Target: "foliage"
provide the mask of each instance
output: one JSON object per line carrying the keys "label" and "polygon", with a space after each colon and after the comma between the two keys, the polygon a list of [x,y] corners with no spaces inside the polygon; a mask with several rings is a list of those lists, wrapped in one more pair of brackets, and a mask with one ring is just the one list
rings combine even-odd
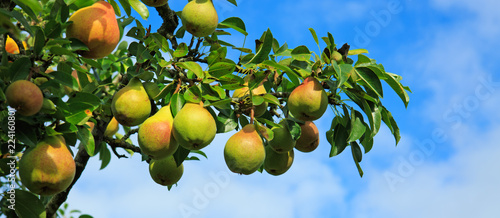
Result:
{"label": "foliage", "polygon": [[[101,170],[109,164],[112,153],[119,157],[126,157],[141,151],[128,137],[138,132],[136,128],[125,127],[125,135],[117,134],[112,137],[104,136],[106,126],[113,116],[110,107],[113,94],[126,85],[130,79],[137,77],[144,83],[151,83],[157,86],[159,92],[150,92],[154,113],[159,107],[171,104],[174,117],[186,102],[201,102],[210,111],[217,123],[217,133],[226,133],[240,128],[250,122],[256,123],[267,142],[273,138],[270,127],[277,126],[281,118],[288,117],[292,135],[296,139],[300,134],[298,126],[302,121],[289,117],[286,103],[289,93],[308,76],[314,76],[319,80],[327,93],[330,109],[336,114],[326,135],[331,146],[330,157],[338,155],[350,146],[354,161],[362,177],[361,163],[363,154],[372,150],[374,137],[384,123],[395,137],[396,145],[400,139],[399,127],[388,109],[382,103],[384,82],[400,97],[406,107],[409,101],[407,91],[411,90],[402,84],[400,75],[387,72],[381,64],[366,56],[367,51],[363,49],[350,50],[346,43],[339,48],[330,32],[324,37],[318,37],[314,29],[309,29],[313,39],[320,49],[317,53],[302,45],[293,48],[273,37],[271,30],[266,30],[259,39],[255,40],[255,48],[239,47],[222,40],[237,34],[248,35],[244,21],[237,17],[232,17],[219,22],[217,30],[210,37],[196,38],[185,32],[178,18],[167,5],[156,8],[165,23],[156,33],[142,25],[141,20],[153,15],[143,3],[137,0],[108,0],[115,9],[122,36],[132,37],[132,42],[122,41],[113,53],[102,59],[86,59],[78,54],[88,48],[79,41],[65,37],[69,15],[80,8],[93,4],[95,0],[15,0],[1,5],[0,14],[0,43],[5,46],[4,40],[9,35],[19,46],[20,54],[10,54],[1,46],[0,83],[0,96],[1,180],[2,188],[16,183],[17,205],[40,205],[29,210],[36,214],[43,214],[44,205],[48,216],[55,214],[64,201],[72,185],[66,191],[51,197],[40,197],[29,193],[17,179],[9,180],[8,156],[19,156],[28,147],[32,147],[45,135],[64,135],[68,146],[79,148],[74,159],[83,166],[77,170],[76,182],[89,158],[99,158],[102,162]],[[54,107],[44,107],[40,113],[28,117],[15,115],[15,144],[9,144],[9,139],[14,140],[8,125],[10,114],[4,92],[9,84],[20,79],[33,81],[43,92],[44,96]],[[263,83],[267,93],[258,95],[249,94],[238,98],[230,97],[233,90],[244,87],[245,77],[250,78],[248,86],[251,90]],[[198,160],[200,156],[207,156],[201,151],[191,151],[179,147],[174,156],[178,164],[185,160]],[[260,117],[254,118],[250,112],[253,105],[258,105],[268,102],[268,110]],[[7,187],[0,203],[2,207],[1,213],[9,216]],[[242,52],[239,57],[230,57],[227,52],[232,49]],[[16,208],[16,214],[20,216],[30,211]],[[88,120],[96,125],[93,131],[88,130]],[[133,8],[142,18],[130,16]],[[66,205],[59,212],[63,217],[67,209]],[[22,45],[23,40],[28,45],[25,50]],[[236,6],[236,0],[227,0]],[[76,78],[71,75],[76,70]],[[148,157],[144,155],[143,160],[147,161]]]}

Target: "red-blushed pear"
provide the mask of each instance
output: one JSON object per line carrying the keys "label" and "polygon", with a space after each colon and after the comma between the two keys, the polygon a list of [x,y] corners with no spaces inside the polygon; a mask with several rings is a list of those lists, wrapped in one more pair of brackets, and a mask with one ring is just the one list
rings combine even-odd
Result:
{"label": "red-blushed pear", "polygon": [[293,162],[294,156],[294,151],[293,149],[287,152],[283,153],[278,153],[268,146],[267,146],[265,150],[266,152],[266,157],[264,163],[264,168],[269,174],[277,176],[282,174],[286,172],[291,166]]}
{"label": "red-blushed pear", "polygon": [[5,92],[6,98],[8,105],[15,109],[20,114],[24,116],[30,116],[35,114],[39,112],[43,105],[43,95],[39,87],[33,83],[29,81],[25,80],[17,80],[8,86]]}
{"label": "red-blushed pear", "polygon": [[301,136],[297,139],[295,147],[298,150],[302,152],[309,152],[313,151],[318,147],[319,143],[319,133],[318,129],[314,123],[310,121],[306,121],[304,124],[300,125],[301,127]]}
{"label": "red-blushed pear", "polygon": [[229,138],[226,144],[224,150],[224,157],[226,164],[231,171],[235,173],[248,175],[254,173],[263,163],[266,155],[265,150],[262,139],[256,130],[254,124],[247,124],[246,126]]}
{"label": "red-blushed pear", "polygon": [[151,110],[151,104],[148,95],[145,90],[142,84],[138,78],[133,78],[125,87],[121,89],[114,95],[112,100],[111,107],[113,115],[119,123],[125,126],[134,126],[138,125],[142,123],[150,116]]}
{"label": "red-blushed pear", "polygon": [[163,186],[170,186],[175,184],[179,181],[183,174],[184,169],[183,164],[177,166],[176,162],[173,156],[168,156],[161,159],[156,160],[152,159],[149,166],[149,170],[151,178],[157,183]]}
{"label": "red-blushed pear", "polygon": [[184,7],[182,12],[181,19],[183,25],[188,32],[197,37],[204,37],[212,34],[215,30],[218,24],[218,16],[216,11],[211,0],[192,0]]}
{"label": "red-blushed pear", "polygon": [[[268,106],[268,102],[264,102],[258,105],[254,105],[254,117],[259,117],[263,115],[266,111]],[[241,87],[243,88],[236,89],[233,94],[233,97],[237,98],[242,97],[249,94],[249,88],[247,87]],[[264,86],[261,84],[256,88],[252,90],[252,94],[254,95],[258,95],[267,93]]]}
{"label": "red-blushed pear", "polygon": [[172,133],[173,123],[173,119],[169,105],[163,107],[154,115],[150,117],[144,121],[139,128],[138,135],[138,142],[141,149],[142,153],[149,156],[153,159],[161,159],[171,155],[176,151],[178,147],[178,143],[176,142]]}
{"label": "red-blushed pear", "polygon": [[104,1],[99,1],[90,6],[79,9],[67,20],[73,22],[66,28],[66,34],[68,38],[75,38],[83,42],[89,49],[89,51],[85,51],[81,53],[82,57],[95,59],[104,57],[110,54],[116,47],[120,39],[120,32],[113,7],[108,3]]}
{"label": "red-blushed pear", "polygon": [[105,130],[105,131],[104,135],[110,137],[111,137],[117,133],[119,129],[119,125],[115,117],[113,117],[108,124]]}
{"label": "red-blushed pear", "polygon": [[76,169],[75,163],[70,152],[66,146],[65,139],[61,136],[49,136],[38,142],[35,148],[28,149],[23,155],[19,163],[19,175],[22,183],[32,192],[41,195],[53,195],[58,193],[67,189],[73,180],[75,175]]}
{"label": "red-blushed pear", "polygon": [[295,88],[290,95],[288,99],[287,105],[290,112],[294,117],[300,120],[305,121],[311,121],[319,119],[325,112],[327,108],[328,104],[328,99],[327,95],[319,81],[313,77],[307,77],[302,84]]}
{"label": "red-blushed pear", "polygon": [[173,122],[173,132],[175,140],[183,147],[190,150],[197,150],[201,149],[205,147],[211,143],[215,137],[217,130],[216,123],[213,117],[208,110],[204,108],[201,104],[197,103],[186,103],[180,111],[176,115]]}
{"label": "red-blushed pear", "polygon": [[153,7],[159,7],[164,5],[169,2],[167,1],[169,0],[141,0],[145,5]]}

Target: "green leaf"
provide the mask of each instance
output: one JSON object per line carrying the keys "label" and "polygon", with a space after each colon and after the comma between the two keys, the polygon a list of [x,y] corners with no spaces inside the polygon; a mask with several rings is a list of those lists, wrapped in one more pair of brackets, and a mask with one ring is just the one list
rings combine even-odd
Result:
{"label": "green leaf", "polygon": [[306,61],[310,60],[311,56],[311,52],[309,50],[306,46],[302,45],[303,46],[299,46],[292,50],[291,54],[293,59],[301,61]]}
{"label": "green leaf", "polygon": [[236,116],[234,112],[235,111],[231,111],[229,115],[229,116],[221,112],[217,117],[216,121],[217,127],[217,133],[224,133],[229,132],[235,129],[238,125],[237,117]]}
{"label": "green leaf", "polygon": [[360,165],[359,162],[361,162],[362,153],[360,148],[358,144],[356,142],[352,142],[351,145],[351,147],[352,155],[360,176],[361,178],[363,175],[363,170],[362,170]]}
{"label": "green leaf", "polygon": [[183,97],[183,95],[181,95],[178,93],[177,93],[173,95],[170,101],[171,104],[171,108],[173,116],[175,117],[177,113],[181,110],[183,106],[185,101]]}
{"label": "green leaf", "polygon": [[16,60],[9,69],[9,74],[12,81],[21,80],[22,80],[26,79],[30,72],[31,66],[32,66],[31,63],[30,59],[27,57],[23,57]]}
{"label": "green leaf", "polygon": [[409,98],[408,94],[405,90],[403,86],[396,78],[397,75],[389,73],[385,73],[387,74],[387,78],[384,81],[390,85],[391,87],[397,94],[403,102],[405,106],[406,109],[407,107],[409,102]]}
{"label": "green leaf", "polygon": [[96,153],[95,149],[95,145],[94,138],[89,129],[85,127],[82,127],[78,129],[78,131],[77,136],[81,143],[84,147],[87,152],[91,157],[95,155]]}
{"label": "green leaf", "polygon": [[184,94],[183,96],[186,101],[188,102],[195,103],[199,103],[201,100],[201,93],[200,89],[196,86],[191,86]]}
{"label": "green leaf", "polygon": [[348,53],[349,56],[354,55],[362,54],[364,53],[368,53],[368,50],[364,49],[352,49],[354,50],[349,50]]}
{"label": "green leaf", "polygon": [[339,79],[338,78],[337,88],[341,87],[348,79],[351,74],[352,73],[354,69],[352,65],[348,64],[340,64],[342,65],[338,65],[338,66],[340,70]]}
{"label": "green leaf", "polygon": [[348,133],[346,129],[342,124],[338,123],[334,128],[328,131],[327,132],[327,139],[331,145],[330,158],[339,154],[346,148],[348,144],[347,143]]}
{"label": "green leaf", "polygon": [[41,1],[33,0],[14,0],[15,3],[23,9],[23,11],[27,13],[31,18],[35,20],[37,19],[36,14],[38,14],[42,12],[42,6],[40,2]]}
{"label": "green leaf", "polygon": [[218,28],[231,28],[247,36],[248,34],[246,31],[245,25],[244,23],[240,18],[236,17],[232,17],[228,18],[218,24]]}
{"label": "green leaf", "polygon": [[198,63],[189,61],[191,62],[181,62],[177,63],[177,65],[185,69],[187,69],[193,72],[199,78],[204,78],[204,73],[201,67]]}
{"label": "green leaf", "polygon": [[309,30],[311,33],[317,45],[319,46],[319,42],[318,37],[314,29],[313,28],[309,28]]}
{"label": "green leaf", "polygon": [[210,75],[216,78],[222,77],[223,76],[227,74],[233,73],[236,67],[236,65],[233,61],[233,63],[227,62],[218,62],[209,67],[209,71],[208,71]]}
{"label": "green leaf", "polygon": [[228,98],[226,99],[225,99],[218,101],[213,102],[209,105],[214,106],[220,109],[231,109],[231,100],[232,99]]}
{"label": "green leaf", "polygon": [[173,56],[176,57],[182,57],[188,54],[189,50],[189,49],[186,43],[182,42],[184,43],[179,44],[177,48],[173,53]]}
{"label": "green leaf", "polygon": [[261,63],[269,58],[268,56],[272,49],[273,40],[273,36],[270,30],[268,29],[265,33],[264,39],[263,43],[260,48],[256,53],[255,56],[247,63],[252,63],[257,64]]}
{"label": "green leaf", "polygon": [[236,6],[237,6],[237,4],[236,0],[226,0],[229,2]]}
{"label": "green leaf", "polygon": [[394,137],[396,141],[396,145],[398,144],[401,138],[399,128],[394,118],[391,113],[386,108],[382,106],[382,110],[381,113],[383,122],[387,125]]}
{"label": "green leaf", "polygon": [[106,143],[102,143],[104,144],[101,144],[101,148],[99,154],[99,158],[101,161],[101,165],[100,170],[104,169],[110,162],[111,158],[111,154],[108,147]]}
{"label": "green leaf", "polygon": [[365,132],[366,131],[364,123],[362,114],[359,112],[355,110],[352,110],[351,113],[351,121],[350,132],[348,142],[352,142],[357,140],[361,138],[361,137]]}
{"label": "green leaf", "polygon": [[36,146],[37,142],[37,136],[35,130],[37,129],[30,125],[26,122],[22,120],[16,120],[16,129],[19,130],[23,130],[21,131],[16,131],[16,139],[22,142],[26,145],[30,147],[32,147]]}
{"label": "green leaf", "polygon": [[128,1],[134,10],[146,21],[149,16],[149,12],[146,6],[139,0],[128,0]]}
{"label": "green leaf", "polygon": [[189,154],[190,152],[191,151],[187,149],[182,146],[179,146],[176,151],[173,155],[177,165],[177,167],[181,165]]}
{"label": "green leaf", "polygon": [[376,93],[379,97],[383,97],[383,91],[381,83],[379,79],[376,74],[372,71],[366,68],[356,68],[355,71],[358,78],[362,80],[362,84],[367,86],[372,91]]}
{"label": "green leaf", "polygon": [[42,29],[38,29],[36,32],[35,40],[34,45],[34,53],[35,55],[39,55],[42,51],[44,46],[45,46],[45,37],[44,33]]}
{"label": "green leaf", "polygon": [[46,216],[45,207],[40,199],[30,192],[22,190],[16,189],[15,190],[15,211],[18,216],[22,218],[26,217],[27,218],[36,218],[34,217],[45,218]]}
{"label": "green leaf", "polygon": [[268,102],[276,105],[280,105],[280,103],[277,97],[274,96],[270,94],[266,94],[262,96],[266,102]]}

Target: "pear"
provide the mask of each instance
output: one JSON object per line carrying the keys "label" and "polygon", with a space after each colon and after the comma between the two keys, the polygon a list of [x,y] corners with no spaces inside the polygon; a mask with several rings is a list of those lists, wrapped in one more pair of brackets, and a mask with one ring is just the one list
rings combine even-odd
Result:
{"label": "pear", "polygon": [[67,27],[66,34],[67,38],[75,38],[83,42],[87,46],[89,50],[82,53],[82,57],[95,59],[98,58],[102,58],[110,54],[116,47],[120,39],[120,32],[113,7],[108,3],[104,1],[99,1],[90,6],[82,8],[76,11],[68,20],[73,22]]}
{"label": "pear", "polygon": [[286,153],[294,148],[296,143],[291,134],[285,122],[287,122],[284,120],[279,123],[284,127],[273,127],[272,130],[274,134],[274,135],[273,139],[269,141],[269,147],[273,149],[275,152],[280,153]]}
{"label": "pear", "polygon": [[151,106],[149,98],[142,84],[138,78],[133,78],[127,85],[116,93],[113,97],[111,106],[112,112],[117,121],[121,124],[125,126],[135,126],[140,124],[146,120],[149,116],[151,111]]}
{"label": "pear", "polygon": [[[262,103],[258,105],[255,105],[254,112],[254,117],[259,117],[263,115],[266,112],[268,105],[267,101]],[[247,87],[241,87],[243,88],[236,89],[233,94],[233,97],[237,98],[242,97],[248,94],[249,94],[249,88]],[[256,88],[252,90],[252,94],[254,95],[258,95],[267,93],[263,85],[261,84]],[[247,83],[244,84],[247,85]]]}
{"label": "pear", "polygon": [[269,174],[277,176],[282,174],[286,172],[291,166],[293,162],[294,156],[294,151],[293,149],[287,152],[283,153],[278,153],[273,150],[270,146],[267,146],[265,152],[266,150],[266,157],[264,163],[264,168]]}
{"label": "pear", "polygon": [[224,157],[226,164],[231,171],[235,173],[243,174],[248,175],[254,173],[263,163],[265,159],[266,154],[262,139],[256,130],[254,124],[248,124],[238,132],[230,137],[225,145],[224,152]]}
{"label": "pear", "polygon": [[61,136],[48,136],[41,141],[33,148],[24,153],[19,163],[19,175],[22,183],[32,192],[41,195],[53,195],[58,193],[67,189],[74,179],[76,168],[75,163],[70,152],[67,147],[64,138]]}
{"label": "pear", "polygon": [[302,84],[295,88],[289,96],[287,105],[290,112],[294,117],[300,120],[305,121],[311,121],[319,119],[325,112],[327,108],[328,104],[328,99],[327,95],[319,81],[313,77],[307,77]]}
{"label": "pear", "polygon": [[218,16],[216,11],[211,0],[191,0],[184,8],[181,17],[182,23],[186,30],[193,35],[197,37],[204,37],[212,34],[215,30],[218,24]]}
{"label": "pear", "polygon": [[153,159],[161,159],[171,155],[177,150],[178,144],[175,140],[172,133],[173,119],[169,105],[163,107],[154,115],[145,120],[140,127],[138,133],[138,142],[141,149],[142,153],[149,156]]}
{"label": "pear", "polygon": [[177,183],[179,181],[183,174],[184,169],[183,164],[177,166],[176,162],[173,156],[168,156],[161,159],[156,160],[152,159],[149,166],[149,170],[151,178],[157,183],[164,186],[170,186]]}
{"label": "pear", "polygon": [[302,152],[310,152],[314,150],[318,147],[319,143],[319,133],[318,129],[314,123],[310,121],[306,121],[304,124],[300,125],[301,127],[301,136],[297,139],[295,147],[298,150]]}
{"label": "pear", "polygon": [[164,5],[168,3],[168,0],[141,0],[145,5],[153,7],[159,7]]}
{"label": "pear", "polygon": [[183,107],[177,114],[174,119],[173,124],[173,132],[175,140],[182,146],[187,149],[192,150],[197,150],[201,149],[205,147],[212,142],[215,137],[217,129],[216,123],[214,119],[208,110],[204,108],[201,104],[195,103],[186,103]]}
{"label": "pear", "polygon": [[20,114],[26,116],[30,116],[35,114],[39,112],[43,105],[43,95],[41,91],[38,86],[31,82],[26,80],[17,80],[8,86],[5,92],[6,98],[8,105],[15,109]]}
{"label": "pear", "polygon": [[104,135],[110,137],[111,137],[117,133],[119,129],[118,121],[113,117],[108,124],[105,130],[105,131]]}

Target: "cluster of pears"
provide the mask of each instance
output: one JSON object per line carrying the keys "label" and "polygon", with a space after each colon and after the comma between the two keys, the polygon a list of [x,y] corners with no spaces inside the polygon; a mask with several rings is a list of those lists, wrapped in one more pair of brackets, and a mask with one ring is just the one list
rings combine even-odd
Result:
{"label": "cluster of pears", "polygon": [[47,136],[43,139],[34,147],[27,150],[23,155],[19,163],[19,175],[22,182],[31,192],[41,195],[53,195],[63,191],[69,187],[74,178],[76,170],[76,165],[63,137],[59,135],[57,136]]}
{"label": "cluster of pears", "polygon": [[76,38],[85,44],[89,50],[81,53],[82,57],[95,59],[102,58],[108,55],[116,48],[121,36],[120,31],[113,7],[108,3],[104,1],[98,1],[90,6],[82,8],[76,11],[70,17],[68,21],[73,22],[66,28],[66,36],[69,38]]}
{"label": "cluster of pears", "polygon": [[[313,77],[307,77],[302,84],[295,88],[289,96],[287,105],[290,113],[295,118],[304,122],[300,124],[301,130],[301,136],[296,140],[293,139],[288,126],[286,120],[282,120],[279,127],[272,127],[274,137],[265,146],[253,123],[245,126],[238,132],[229,138],[224,149],[224,156],[226,164],[231,171],[235,173],[248,175],[253,173],[263,166],[264,170],[272,175],[280,175],[284,173],[291,167],[294,157],[294,148],[302,152],[310,152],[316,149],[319,144],[319,132],[316,126],[312,121],[320,118],[325,112],[328,105],[328,98],[323,88],[317,79]],[[267,106],[255,105],[255,116],[261,116],[266,110]],[[245,87],[234,92],[233,97],[242,97],[249,89]],[[252,94],[261,94],[265,93],[265,89],[260,87],[252,90]],[[263,112],[260,111],[259,107],[263,107]]]}

